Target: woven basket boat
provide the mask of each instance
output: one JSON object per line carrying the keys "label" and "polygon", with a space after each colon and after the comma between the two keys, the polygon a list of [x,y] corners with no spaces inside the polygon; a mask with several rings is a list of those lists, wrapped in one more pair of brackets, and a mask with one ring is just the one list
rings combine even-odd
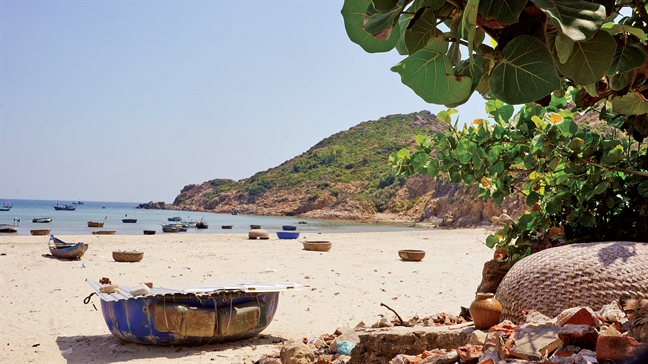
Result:
{"label": "woven basket boat", "polygon": [[421,250],[399,250],[398,253],[400,258],[405,261],[421,261],[425,256],[425,251]]}
{"label": "woven basket boat", "polygon": [[331,250],[332,244],[330,241],[304,241],[302,242],[304,250],[312,251],[316,251],[327,252]]}
{"label": "woven basket boat", "polygon": [[114,260],[118,262],[138,262],[142,260],[143,258],[144,253],[140,251],[113,251],[112,254]]}
{"label": "woven basket boat", "polygon": [[512,267],[501,282],[496,293],[496,298],[503,306],[501,320],[507,319],[517,323],[524,321],[522,311],[528,309],[536,310],[549,317],[554,317],[569,307],[589,307],[594,310],[598,310],[604,305],[624,295],[637,298],[648,298],[648,244],[636,242],[598,242],[566,245],[541,251],[523,259]]}

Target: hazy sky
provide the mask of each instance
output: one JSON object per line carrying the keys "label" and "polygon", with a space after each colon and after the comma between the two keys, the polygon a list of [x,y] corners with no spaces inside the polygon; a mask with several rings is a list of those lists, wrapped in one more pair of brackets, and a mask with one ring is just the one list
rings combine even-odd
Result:
{"label": "hazy sky", "polygon": [[[0,199],[44,199],[139,202],[162,201],[170,203],[186,184],[199,184],[214,178],[241,179],[275,166],[302,153],[322,139],[362,122],[391,114],[429,110],[435,113],[445,108],[425,103],[400,81],[399,75],[388,70],[403,58],[394,51],[387,54],[369,54],[347,39],[340,11],[343,1],[0,1]],[[460,109],[463,121],[485,116],[483,102],[478,95]]]}

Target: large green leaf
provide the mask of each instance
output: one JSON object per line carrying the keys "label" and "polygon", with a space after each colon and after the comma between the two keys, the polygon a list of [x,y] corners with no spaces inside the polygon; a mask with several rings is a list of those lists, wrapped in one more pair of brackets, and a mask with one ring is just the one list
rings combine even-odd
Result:
{"label": "large green leaf", "polygon": [[[364,17],[364,29],[378,39],[385,40],[390,37],[394,27],[397,23],[398,18],[403,11],[405,6],[405,0],[398,0],[391,9],[382,11],[374,8],[373,1],[368,7]],[[382,4],[385,6],[389,4]]]}
{"label": "large green leaf", "polygon": [[[616,43],[612,36],[605,31],[597,32],[595,36],[588,40],[575,43],[571,54],[564,64],[557,62],[557,66],[561,73],[578,84],[588,85],[596,82],[602,78],[611,66],[616,48]],[[556,61],[558,61],[558,56],[556,55]]]}
{"label": "large green leaf", "polygon": [[612,35],[619,33],[627,34],[631,34],[635,36],[643,43],[645,43],[645,32],[641,29],[626,25],[611,23],[606,23],[601,26],[601,29],[605,30]]}
{"label": "large green leaf", "polygon": [[648,102],[645,101],[643,97],[634,92],[631,92],[626,95],[612,99],[612,111],[618,114],[635,115],[639,115],[643,114],[648,113]]}
{"label": "large green leaf", "polygon": [[447,56],[441,53],[426,49],[422,49],[413,54],[391,68],[392,71],[400,74],[402,82],[413,90],[418,95],[427,102],[435,104],[450,104],[462,101],[471,93],[472,80],[468,77],[459,75],[455,76],[454,70],[450,61]]}
{"label": "large green leaf", "polygon": [[468,0],[464,9],[462,21],[462,30],[461,28],[462,37],[467,40],[468,46],[468,55],[472,56],[474,43],[473,43],[477,26],[477,21],[478,9],[480,0]]}
{"label": "large green leaf", "polygon": [[492,72],[489,82],[490,89],[495,97],[509,104],[520,104],[535,101],[549,94],[560,87],[560,81],[551,54],[545,45],[539,40],[531,36],[524,35],[517,37],[504,48],[501,59]]}
{"label": "large green leaf", "polygon": [[411,20],[407,29],[404,33],[404,38],[405,46],[409,54],[412,54],[421,49],[424,48],[431,38],[442,33],[435,27],[437,17],[432,9],[425,8],[420,10],[412,20]]}
{"label": "large green leaf", "polygon": [[617,48],[613,58],[612,64],[607,73],[608,77],[613,75],[630,71],[635,68],[642,66],[646,59],[646,55],[641,47],[637,42],[636,44],[624,45]]}
{"label": "large green leaf", "polygon": [[[397,52],[401,55],[409,55],[410,53],[407,48],[405,41],[406,32],[402,32],[395,46]],[[411,20],[412,20],[414,16],[413,14],[409,14],[403,13],[400,17],[398,21],[400,29],[407,29]]]}
{"label": "large green leaf", "polygon": [[488,20],[494,19],[500,21],[505,25],[509,25],[518,22],[519,15],[524,8],[527,2],[526,0],[481,0],[479,4],[478,12],[483,19]]}
{"label": "large green leaf", "polygon": [[566,63],[572,53],[574,46],[574,41],[563,33],[559,33],[555,38],[555,42],[556,54],[560,64]]}
{"label": "large green leaf", "polygon": [[531,0],[539,8],[545,12],[551,21],[560,31],[568,36],[575,41],[580,41],[588,39],[594,35],[606,19],[606,12],[604,6],[596,3],[582,0]]}
{"label": "large green leaf", "polygon": [[345,0],[341,11],[344,21],[346,31],[351,41],[361,46],[367,53],[386,52],[394,48],[400,36],[400,27],[397,23],[393,28],[391,35],[387,40],[382,40],[374,38],[371,34],[364,30],[364,24],[365,14],[371,2],[370,0]]}

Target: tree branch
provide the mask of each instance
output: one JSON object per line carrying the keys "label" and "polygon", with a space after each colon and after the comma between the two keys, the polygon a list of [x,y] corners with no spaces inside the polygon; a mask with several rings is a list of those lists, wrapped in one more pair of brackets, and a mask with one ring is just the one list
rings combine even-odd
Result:
{"label": "tree branch", "polygon": [[587,164],[592,165],[599,168],[611,171],[623,172],[624,173],[636,175],[646,177],[648,177],[648,173],[638,171],[619,168],[615,168],[604,166],[598,163],[594,162],[581,158],[579,158],[580,161]]}

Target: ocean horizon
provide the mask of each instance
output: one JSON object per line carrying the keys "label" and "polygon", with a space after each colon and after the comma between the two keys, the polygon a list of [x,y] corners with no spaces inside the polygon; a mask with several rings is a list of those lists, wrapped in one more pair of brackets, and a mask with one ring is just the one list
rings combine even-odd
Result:
{"label": "ocean horizon", "polygon": [[[209,225],[208,229],[191,228],[178,234],[186,234],[247,233],[250,229],[250,225],[259,225],[271,234],[282,229],[284,225],[296,226],[298,231],[305,233],[329,233],[387,231],[418,230],[423,228],[410,227],[402,224],[372,223],[344,220],[307,219],[299,217],[265,216],[237,214],[237,215],[206,212],[167,210],[138,209],[139,202],[123,202],[51,200],[1,199],[0,206],[7,202],[13,205],[9,211],[0,211],[0,224],[13,224],[15,220],[19,227],[17,233],[0,233],[0,236],[20,236],[31,235],[31,229],[49,229],[53,235],[91,235],[94,230],[114,230],[117,235],[142,235],[144,230],[155,230],[157,234],[162,234],[162,227],[171,217],[179,217],[184,221],[202,221]],[[87,226],[87,221],[104,222],[104,228],[91,228]],[[53,208],[57,206],[71,205],[75,207],[75,211],[58,211]],[[31,221],[36,218],[52,218],[51,223],[36,223]],[[125,223],[121,221],[126,218],[137,219],[136,223]],[[222,227],[232,225],[231,229],[222,229]]]}

